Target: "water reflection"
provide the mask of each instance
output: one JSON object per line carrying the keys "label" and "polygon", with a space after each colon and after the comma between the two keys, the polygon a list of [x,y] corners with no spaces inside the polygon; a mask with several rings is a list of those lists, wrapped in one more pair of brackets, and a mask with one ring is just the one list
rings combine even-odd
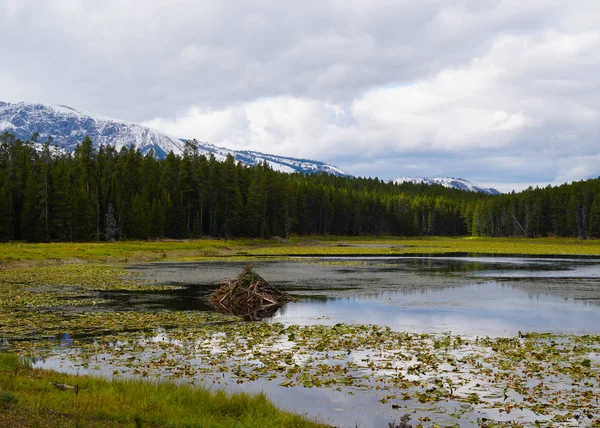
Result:
{"label": "water reflection", "polygon": [[550,331],[560,333],[597,333],[600,326],[600,311],[597,306],[584,302],[543,294],[528,293],[515,286],[494,282],[440,290],[388,292],[354,298],[340,298],[317,302],[305,301],[289,304],[276,314],[273,321],[306,325],[317,323],[334,324],[338,322],[387,325],[396,330],[416,332],[451,332],[455,334],[502,336],[515,334],[519,331]]}
{"label": "water reflection", "polygon": [[[319,421],[336,426],[373,428],[385,426],[396,417],[399,411],[381,403],[381,397],[386,393],[373,389],[358,389],[350,395],[347,388],[337,390],[333,388],[307,388],[303,387],[285,388],[280,386],[281,380],[272,381],[261,378],[248,382],[238,382],[238,378],[230,372],[220,372],[212,375],[202,375],[203,380],[193,379],[194,384],[203,386],[209,389],[222,388],[230,392],[244,392],[253,394],[264,393],[278,407],[299,414],[317,417]],[[129,370],[116,377],[114,373],[118,367],[104,361],[110,354],[99,354],[87,365],[77,364],[76,352],[64,351],[46,358],[32,358],[33,367],[73,374],[101,376],[110,379],[117,378],[136,378]],[[185,363],[197,368],[202,366],[202,359],[185,357]],[[427,415],[429,411],[414,407],[415,418]],[[151,354],[142,353],[137,355],[137,360],[152,360]],[[185,378],[171,379],[171,381],[189,384],[191,379]],[[159,371],[151,374],[151,378],[163,378]],[[154,340],[161,341],[160,334]],[[471,417],[476,420],[476,414]]]}
{"label": "water reflection", "polygon": [[[277,312],[271,321],[300,325],[349,323],[386,325],[397,331],[422,332],[447,332],[470,336],[512,336],[519,332],[600,333],[600,259],[492,257],[378,257],[374,258],[330,258],[289,262],[258,262],[255,269],[273,284],[299,296],[302,300],[288,304]],[[344,389],[338,391],[331,388],[283,388],[278,381],[257,380],[240,384],[231,373],[219,373],[213,377],[206,376],[206,386],[238,391],[263,392],[280,407],[311,415],[319,415],[324,421],[338,425],[371,427],[384,426],[402,414],[381,400],[384,393],[373,388],[364,388],[351,395]],[[134,267],[148,279],[183,287],[177,290],[149,292],[111,292],[102,294],[117,310],[213,310],[204,300],[220,279],[234,276],[243,268],[243,263],[163,263]],[[59,355],[35,361],[36,366],[75,373],[92,373],[112,377],[115,368],[104,362],[102,353],[94,354],[98,368],[77,366],[67,358],[74,350],[72,337],[67,334],[57,337]],[[175,352],[172,358],[179,358],[187,365],[202,367],[202,359],[182,343],[182,352]],[[455,424],[451,414],[459,405],[453,402],[452,407],[441,408],[442,419]],[[138,360],[155,361],[147,355],[149,346],[142,346]],[[519,418],[518,409],[509,415],[493,414],[494,418]],[[417,410],[412,423],[420,416],[431,415],[431,410]],[[350,357],[360,362],[364,356],[354,351]],[[465,414],[474,422],[482,413]],[[541,418],[530,412],[529,420]],[[161,334],[150,340],[165,340]]]}
{"label": "water reflection", "polygon": [[[419,332],[446,332],[473,335],[511,335],[521,331],[544,331],[564,333],[600,333],[600,260],[591,258],[485,257],[377,257],[361,258],[335,257],[287,262],[258,262],[255,269],[272,284],[300,297],[301,301],[289,304],[276,313],[272,320],[279,322],[305,324],[325,323],[334,324],[339,322],[388,325],[395,329]],[[150,279],[184,286],[183,290],[155,293],[123,293],[114,299],[130,307],[133,301],[158,309],[181,310],[212,310],[203,300],[219,279],[237,275],[243,263],[163,263],[137,267]]]}

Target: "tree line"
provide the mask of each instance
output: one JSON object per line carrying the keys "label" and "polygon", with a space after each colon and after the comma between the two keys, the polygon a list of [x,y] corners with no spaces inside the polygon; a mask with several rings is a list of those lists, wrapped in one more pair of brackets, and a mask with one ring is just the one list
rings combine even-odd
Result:
{"label": "tree line", "polygon": [[186,142],[182,156],[171,153],[159,160],[152,151],[144,154],[133,146],[117,150],[111,146],[95,148],[90,138],[85,138],[72,154],[53,147],[51,138],[40,143],[38,134],[25,142],[6,132],[0,137],[0,241],[19,240],[40,242],[53,241],[95,241],[129,239],[228,237],[261,237],[299,235],[333,235],[462,236],[523,236],[532,237],[553,235],[592,238],[600,238],[600,179],[589,180],[556,187],[532,188],[519,193],[494,196],[429,185],[408,183],[396,184],[372,178],[342,177],[324,174],[289,174],[275,171],[265,162],[251,167],[238,162],[230,155],[220,161],[213,156],[203,156],[194,141]]}

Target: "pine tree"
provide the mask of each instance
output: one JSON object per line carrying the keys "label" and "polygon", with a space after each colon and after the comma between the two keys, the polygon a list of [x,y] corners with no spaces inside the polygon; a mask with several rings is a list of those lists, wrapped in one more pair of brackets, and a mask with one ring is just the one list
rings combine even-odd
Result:
{"label": "pine tree", "polygon": [[220,235],[226,238],[238,236],[241,229],[243,214],[243,206],[241,192],[239,188],[237,172],[234,157],[229,153],[223,165],[220,198],[221,213],[222,217]]}
{"label": "pine tree", "polygon": [[590,213],[589,226],[589,236],[596,239],[600,238],[600,192],[595,197],[592,204]]}
{"label": "pine tree", "polygon": [[196,174],[194,162],[197,157],[197,147],[194,143],[187,141],[185,145],[184,153],[180,163],[178,181],[181,194],[181,202],[186,214],[185,228],[187,237],[191,238],[193,234],[194,206],[197,198],[197,187]]}
{"label": "pine tree", "polygon": [[73,224],[75,211],[74,206],[74,201],[71,159],[69,155],[66,155],[59,159],[50,174],[53,185],[50,208],[50,216],[52,220],[50,224],[50,234],[52,239],[62,241],[70,241],[73,237]]}
{"label": "pine tree", "polygon": [[11,233],[11,223],[10,200],[10,195],[9,184],[7,179],[3,171],[0,171],[0,242],[8,241],[12,238]]}
{"label": "pine tree", "polygon": [[115,213],[111,203],[109,203],[106,212],[104,220],[104,238],[106,241],[113,242],[118,238],[119,234],[115,217]]}
{"label": "pine tree", "polygon": [[253,169],[247,195],[246,216],[245,215],[247,233],[251,236],[265,238],[265,234],[267,225],[267,202],[269,190],[268,187],[268,165],[265,161]]}
{"label": "pine tree", "polygon": [[98,207],[98,194],[96,186],[96,156],[93,145],[92,140],[86,136],[80,145],[78,145],[74,153],[75,171],[73,193],[73,199],[75,207],[74,226],[74,230],[73,239],[80,241],[88,241],[97,238],[98,224],[97,215],[96,211]]}
{"label": "pine tree", "polygon": [[150,219],[149,231],[151,236],[155,238],[159,238],[164,236],[164,226],[166,218],[165,211],[163,205],[159,200],[155,198],[152,202],[151,208]]}
{"label": "pine tree", "polygon": [[471,234],[474,238],[475,237],[481,236],[481,202],[479,201],[478,200],[473,210],[471,228]]}
{"label": "pine tree", "polygon": [[21,215],[21,234],[22,238],[28,241],[38,241],[43,240],[43,237],[37,235],[38,227],[38,223],[41,219],[40,198],[38,191],[38,185],[32,171],[31,172],[26,179],[26,183],[23,201],[23,207]]}
{"label": "pine tree", "polygon": [[582,199],[580,194],[573,187],[567,207],[567,221],[570,236],[574,236],[578,239],[584,239],[587,230],[585,230],[585,219]]}
{"label": "pine tree", "polygon": [[138,194],[133,197],[130,207],[128,217],[130,220],[128,231],[127,238],[138,239],[146,239],[149,237],[151,230],[150,219],[151,221],[151,207],[147,197],[143,194]]}

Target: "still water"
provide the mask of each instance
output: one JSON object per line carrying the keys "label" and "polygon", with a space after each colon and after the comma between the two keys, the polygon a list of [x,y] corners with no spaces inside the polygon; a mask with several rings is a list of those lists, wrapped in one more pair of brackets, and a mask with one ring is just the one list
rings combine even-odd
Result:
{"label": "still water", "polygon": [[[279,310],[269,321],[292,325],[352,323],[388,326],[397,331],[443,333],[473,337],[514,336],[521,332],[542,332],[588,334],[600,334],[600,259],[584,258],[464,257],[371,257],[367,258],[339,258],[299,259],[291,261],[264,261],[255,263],[255,270],[272,284],[298,297],[298,301],[290,303]],[[459,426],[473,426],[479,417],[491,417],[497,420],[517,420],[531,424],[542,416],[527,410],[505,414],[497,410],[448,401],[434,406],[411,402],[407,407],[395,408],[384,401],[387,393],[401,398],[403,390],[385,392],[372,388],[282,387],[280,378],[274,381],[263,379],[239,384],[232,374],[216,373],[210,382],[208,377],[203,385],[233,391],[264,392],[277,406],[339,426],[381,427],[411,411],[413,425],[419,417],[428,417],[445,424],[458,423],[453,414],[460,412]],[[155,292],[111,292],[102,294],[115,310],[213,310],[204,300],[220,279],[237,276],[244,263],[204,263],[159,263],[134,266],[132,270],[142,273],[142,279],[181,286],[178,290]],[[83,368],[68,356],[77,350],[62,343],[53,356],[37,361],[36,366],[83,374],[88,373],[110,377],[115,367],[108,363],[110,354],[96,355],[97,368]],[[203,359],[193,353],[186,355],[173,355],[184,364],[201,368]],[[351,353],[358,363],[378,356],[379,350]],[[465,384],[463,394],[478,391],[479,382]],[[135,359],[151,361],[155,358],[149,348]],[[157,332],[152,341],[171,340],[168,332]],[[572,389],[571,384],[554,379],[557,388]],[[500,391],[497,399],[502,403]]]}
{"label": "still water", "polygon": [[[329,258],[280,262],[255,262],[255,270],[274,285],[299,297],[298,301],[287,304],[271,320],[279,322],[299,325],[349,323],[386,325],[395,330],[415,332],[450,332],[454,334],[498,336],[514,335],[522,331],[588,334],[600,332],[600,260],[579,258],[465,257],[402,257],[390,258],[373,257],[369,258]],[[221,278],[234,276],[243,268],[241,263],[163,263],[137,266],[134,270],[142,272],[145,278],[165,283],[183,286],[182,290],[149,294],[129,293],[112,293],[106,296],[128,308],[133,303],[174,310],[212,310],[203,300]]]}

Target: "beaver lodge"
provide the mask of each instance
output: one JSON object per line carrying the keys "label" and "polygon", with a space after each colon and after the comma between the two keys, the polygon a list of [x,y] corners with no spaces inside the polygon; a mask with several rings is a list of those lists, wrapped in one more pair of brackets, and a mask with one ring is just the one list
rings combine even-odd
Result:
{"label": "beaver lodge", "polygon": [[220,282],[221,286],[212,292],[208,297],[208,302],[215,307],[221,312],[240,316],[247,320],[259,320],[263,318],[271,316],[285,303],[294,300],[292,296],[279,290],[253,271],[253,265],[247,265],[239,275],[235,278],[224,279]]}

